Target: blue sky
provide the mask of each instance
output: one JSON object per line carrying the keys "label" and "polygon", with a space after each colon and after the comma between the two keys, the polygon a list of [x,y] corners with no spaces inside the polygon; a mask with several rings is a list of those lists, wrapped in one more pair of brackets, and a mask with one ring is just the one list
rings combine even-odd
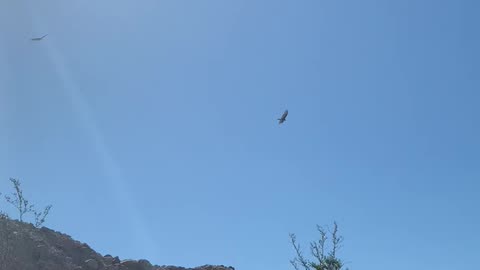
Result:
{"label": "blue sky", "polygon": [[[54,204],[46,225],[90,244],[97,251],[134,259],[146,258],[153,263],[192,266],[207,264],[229,264],[240,270],[292,269],[288,262],[294,254],[287,235],[294,231],[303,247],[317,237],[315,225],[330,225],[336,220],[346,241],[340,255],[351,269],[472,269],[477,267],[480,192],[479,59],[478,13],[480,2],[472,0],[391,0],[219,1],[62,1],[2,0],[0,8],[0,191],[9,191],[9,176],[21,179],[27,196],[39,205]],[[284,126],[275,122],[285,108],[291,112]],[[42,42],[34,43],[29,38],[49,34]],[[13,214],[5,203],[0,206]]]}

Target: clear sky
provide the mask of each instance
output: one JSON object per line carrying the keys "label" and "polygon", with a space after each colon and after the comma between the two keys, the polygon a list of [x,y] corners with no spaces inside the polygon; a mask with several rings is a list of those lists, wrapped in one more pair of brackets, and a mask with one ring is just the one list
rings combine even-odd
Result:
{"label": "clear sky", "polygon": [[[134,259],[145,258],[156,264],[170,264],[190,267],[206,264],[229,264],[240,270],[292,269],[288,262],[294,254],[287,235],[292,231],[304,247],[317,237],[315,224],[330,225],[336,220],[345,239],[340,255],[352,270],[455,269],[478,269],[480,214],[480,152],[479,0],[311,0],[293,1],[159,0],[129,1],[0,0],[0,192],[9,191],[9,176],[21,179],[26,195],[40,206],[54,204],[46,226],[66,233],[102,252]],[[278,125],[276,120],[286,108],[290,113],[284,125]],[[48,36],[41,42],[29,41],[48,32]],[[0,208],[14,213],[3,201]]]}

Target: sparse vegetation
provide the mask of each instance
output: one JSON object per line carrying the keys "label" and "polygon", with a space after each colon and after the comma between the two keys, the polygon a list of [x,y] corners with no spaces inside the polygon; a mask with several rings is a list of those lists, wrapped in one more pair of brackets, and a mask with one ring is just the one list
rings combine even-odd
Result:
{"label": "sparse vegetation", "polygon": [[9,219],[9,217],[7,213],[0,211],[0,220],[3,219]]}
{"label": "sparse vegetation", "polygon": [[35,220],[35,224],[34,222],[35,227],[39,227],[44,223],[46,218],[49,213],[50,209],[51,209],[52,205],[49,205],[45,207],[44,210],[39,212],[35,211],[34,212]]}
{"label": "sparse vegetation", "polygon": [[[52,205],[48,205],[42,210],[38,211],[35,209],[35,205],[30,203],[25,197],[21,188],[21,184],[18,179],[10,178],[10,182],[12,183],[14,190],[12,197],[5,195],[5,200],[15,208],[18,212],[19,216],[19,220],[23,222],[24,220],[24,216],[29,213],[33,214],[34,218],[34,226],[38,227],[42,226],[52,207]],[[2,216],[8,217],[6,214],[2,213]]]}
{"label": "sparse vegetation", "polygon": [[[0,211],[0,220],[3,219],[9,219],[9,218],[8,214],[2,211]],[[0,193],[0,197],[2,195],[1,191]]]}
{"label": "sparse vegetation", "polygon": [[314,258],[314,260],[310,260],[305,258],[299,245],[296,240],[296,235],[292,233],[290,236],[291,242],[295,250],[296,256],[293,260],[290,260],[290,262],[296,270],[301,270],[302,267],[305,270],[341,270],[344,264],[337,256],[337,252],[343,241],[343,237],[338,235],[338,226],[335,221],[333,230],[329,232],[331,236],[331,252],[326,252],[327,245],[327,241],[329,238],[327,235],[327,230],[317,225],[317,229],[320,234],[320,239],[310,243],[310,251]]}

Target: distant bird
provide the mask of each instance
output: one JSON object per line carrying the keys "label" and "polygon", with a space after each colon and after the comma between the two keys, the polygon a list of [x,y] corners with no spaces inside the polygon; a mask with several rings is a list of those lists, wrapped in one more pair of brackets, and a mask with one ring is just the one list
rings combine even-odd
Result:
{"label": "distant bird", "polygon": [[281,118],[277,119],[279,122],[279,124],[281,124],[286,121],[286,118],[288,114],[288,110],[284,110],[286,111],[282,114]]}
{"label": "distant bird", "polygon": [[40,41],[48,35],[48,34],[45,35],[41,37],[33,38],[30,40],[35,41]]}

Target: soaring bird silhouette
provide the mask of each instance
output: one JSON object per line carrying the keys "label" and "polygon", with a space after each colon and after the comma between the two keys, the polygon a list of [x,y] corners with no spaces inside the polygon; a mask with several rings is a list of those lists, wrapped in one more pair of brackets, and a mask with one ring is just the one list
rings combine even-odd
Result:
{"label": "soaring bird silhouette", "polygon": [[45,35],[41,37],[33,38],[30,40],[35,41],[40,41],[48,35],[49,34],[45,34]]}
{"label": "soaring bird silhouette", "polygon": [[279,122],[279,124],[281,124],[286,121],[286,118],[288,114],[288,110],[284,110],[286,111],[282,114],[281,118],[277,119]]}

